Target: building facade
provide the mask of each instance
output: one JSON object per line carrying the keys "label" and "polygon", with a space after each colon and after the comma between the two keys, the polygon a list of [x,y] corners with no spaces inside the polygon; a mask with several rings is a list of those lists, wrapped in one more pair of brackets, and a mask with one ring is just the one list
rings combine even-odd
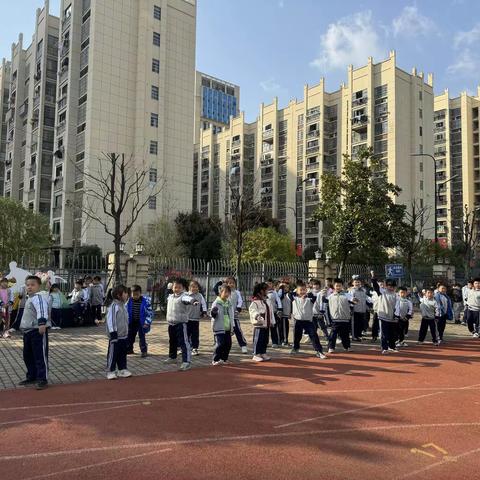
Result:
{"label": "building facade", "polygon": [[[323,248],[322,225],[313,220],[312,216],[318,203],[322,174],[328,172],[341,173],[344,154],[355,156],[363,147],[371,147],[384,164],[384,173],[390,181],[403,189],[396,201],[410,207],[413,201],[420,205],[434,205],[433,165],[421,157],[412,157],[412,153],[433,153],[433,88],[431,75],[427,81],[414,69],[410,75],[397,67],[395,53],[391,52],[388,59],[375,65],[370,57],[367,65],[358,69],[348,68],[348,81],[336,92],[325,92],[323,79],[313,87],[305,86],[303,100],[292,100],[287,107],[280,109],[276,98],[270,105],[261,105],[257,121],[252,124],[245,124],[242,116],[232,119],[230,127],[217,134],[212,131],[203,131],[195,147],[194,170],[194,208],[206,215],[218,214],[224,220],[228,215],[228,195],[223,183],[219,183],[220,208],[216,210],[208,184],[212,174],[212,153],[217,149],[225,155],[226,161],[218,164],[220,178],[227,175],[234,162],[239,161],[238,175],[243,175],[244,170],[254,177],[253,195],[292,236],[302,248]],[[245,155],[244,140],[246,130],[254,138],[253,167]],[[433,237],[433,215],[426,227],[426,235]]]}
{"label": "building facade", "polygon": [[197,71],[195,78],[195,84],[194,143],[198,143],[201,131],[205,130],[212,129],[214,133],[221,132],[224,128],[228,126],[231,116],[235,117],[239,114],[240,90],[238,86],[225,81]]}
{"label": "building facade", "polygon": [[43,9],[37,9],[35,27],[31,44],[25,49],[23,43],[23,35],[19,36],[18,42],[12,45],[12,52],[10,70],[10,87],[8,109],[6,113],[7,137],[5,161],[4,195],[24,203],[29,208],[49,217],[51,212],[52,164],[55,114],[59,18],[49,14],[49,4],[47,0]]}
{"label": "building facade", "polygon": [[438,237],[445,246],[452,246],[456,243],[461,242],[464,234],[464,223],[465,205],[469,213],[480,207],[480,172],[479,127],[480,86],[476,96],[471,96],[464,92],[458,97],[450,99],[448,90],[435,97],[434,128],[434,152],[437,168],[437,199]]}
{"label": "building facade", "polygon": [[3,58],[0,68],[0,196],[3,196],[4,190],[5,165],[6,155],[7,133],[6,115],[9,108],[10,74],[10,62]]}
{"label": "building facade", "polygon": [[[87,193],[96,186],[89,178],[98,173],[106,160],[104,155],[112,152],[125,154],[139,170],[147,171],[152,188],[161,182],[163,186],[159,195],[150,197],[137,222],[138,227],[148,228],[159,217],[190,209],[192,196],[191,169],[193,126],[193,98],[195,74],[195,49],[196,7],[195,0],[125,0],[121,2],[110,0],[61,0],[59,64],[53,181],[51,224],[58,256],[80,245],[97,245],[105,252],[112,249],[112,238],[106,234],[102,225],[89,219],[85,212],[85,204],[108,222],[99,203]],[[131,242],[135,241],[136,230],[131,232]]]}

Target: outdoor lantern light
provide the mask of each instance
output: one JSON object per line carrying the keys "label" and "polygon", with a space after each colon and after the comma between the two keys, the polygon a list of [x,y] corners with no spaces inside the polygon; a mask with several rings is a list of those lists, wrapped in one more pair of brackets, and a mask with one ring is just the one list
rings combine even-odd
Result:
{"label": "outdoor lantern light", "polygon": [[125,243],[124,242],[120,242],[119,246],[120,250],[120,252],[124,252],[125,247]]}
{"label": "outdoor lantern light", "polygon": [[329,255],[327,252],[326,257],[326,262],[329,263],[330,263],[331,259],[330,253]]}
{"label": "outdoor lantern light", "polygon": [[137,242],[135,248],[136,253],[138,254],[142,254],[144,249],[144,244],[141,242]]}
{"label": "outdoor lantern light", "polygon": [[314,255],[316,260],[320,260],[322,256],[322,254],[321,250],[316,250],[318,251],[315,251]]}

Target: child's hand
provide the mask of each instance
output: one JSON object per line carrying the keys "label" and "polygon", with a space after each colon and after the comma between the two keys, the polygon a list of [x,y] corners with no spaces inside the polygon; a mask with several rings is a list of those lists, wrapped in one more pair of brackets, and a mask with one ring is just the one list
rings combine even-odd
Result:
{"label": "child's hand", "polygon": [[237,307],[237,309],[236,309],[238,313],[241,313],[242,309],[241,307]]}
{"label": "child's hand", "polygon": [[41,325],[43,326],[39,326],[38,330],[40,335],[44,335],[46,331],[47,328],[46,325]]}

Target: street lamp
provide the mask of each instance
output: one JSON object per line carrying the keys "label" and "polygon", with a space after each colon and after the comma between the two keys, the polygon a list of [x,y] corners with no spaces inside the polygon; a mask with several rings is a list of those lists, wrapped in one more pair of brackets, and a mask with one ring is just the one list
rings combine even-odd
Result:
{"label": "street lamp", "polygon": [[119,246],[120,252],[122,252],[123,253],[125,248],[125,244],[124,242],[120,242]]}
{"label": "street lamp", "polygon": [[135,248],[136,253],[140,255],[143,253],[144,248],[144,244],[141,242],[137,242]]}

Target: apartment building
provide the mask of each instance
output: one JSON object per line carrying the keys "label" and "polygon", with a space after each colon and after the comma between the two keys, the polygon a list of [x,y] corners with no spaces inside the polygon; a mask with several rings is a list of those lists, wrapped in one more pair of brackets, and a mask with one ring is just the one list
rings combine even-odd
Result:
{"label": "apartment building", "polygon": [[7,132],[6,115],[8,110],[10,78],[10,62],[3,58],[0,67],[0,196],[3,196],[4,190],[5,159],[6,155]]}
{"label": "apartment building", "polygon": [[434,152],[437,168],[437,190],[438,196],[437,209],[438,231],[439,241],[445,245],[451,246],[462,240],[464,233],[464,210],[465,204],[469,211],[480,207],[480,171],[479,126],[480,86],[477,91],[477,96],[471,96],[464,92],[458,97],[450,99],[448,90],[435,97],[434,110]]}
{"label": "apartment building", "polygon": [[239,113],[240,94],[240,90],[239,86],[197,71],[195,78],[195,102],[194,106],[195,110],[194,115],[195,122],[194,127],[194,144],[198,143],[201,131],[205,130],[212,129],[214,133],[220,132],[229,124],[230,116],[236,117]]}
{"label": "apartment building", "polygon": [[18,42],[12,45],[8,107],[5,118],[7,127],[7,140],[5,154],[5,166],[4,195],[23,202],[31,209],[50,217],[52,179],[51,179],[54,133],[57,67],[59,18],[49,14],[49,2],[46,0],[44,8],[36,10],[35,28],[32,40],[28,47],[24,48],[23,35],[19,35]]}
{"label": "apartment building", "polygon": [[[61,0],[60,42],[55,144],[53,203],[51,222],[58,256],[80,244],[99,245],[105,253],[112,248],[112,240],[98,223],[91,221],[80,206],[88,203],[104,218],[101,206],[85,193],[96,186],[88,178],[99,171],[103,153],[117,152],[133,157],[136,167],[148,170],[151,185],[165,184],[160,195],[148,197],[148,204],[138,219],[137,228],[151,226],[161,215],[171,215],[191,209],[192,189],[191,164],[194,108],[196,4],[194,0]],[[131,232],[131,242],[135,241],[136,230]]]}
{"label": "apartment building", "polygon": [[[424,76],[413,69],[411,75],[396,66],[395,52],[391,52],[388,59],[375,65],[370,57],[367,65],[357,69],[349,68],[347,82],[334,92],[325,92],[323,79],[315,86],[305,86],[303,100],[291,100],[286,108],[279,108],[277,98],[269,105],[261,105],[257,121],[251,125],[243,124],[242,117],[234,118],[229,128],[216,135],[212,130],[203,132],[195,148],[194,171],[194,207],[206,215],[215,212],[206,181],[211,179],[211,152],[217,149],[231,161],[219,164],[219,176],[227,175],[228,170],[222,171],[223,166],[230,167],[233,161],[239,161],[239,176],[247,167],[254,175],[254,195],[291,234],[302,249],[323,247],[322,226],[312,219],[321,186],[321,175],[326,172],[341,173],[344,153],[355,157],[362,147],[372,147],[384,166],[384,173],[389,181],[400,186],[402,191],[397,201],[408,206],[415,200],[422,205],[433,205],[434,198],[433,165],[421,157],[411,157],[412,153],[433,153],[433,132],[431,126],[433,115],[433,80],[431,76],[425,81]],[[254,166],[244,166],[243,162],[250,162],[249,157],[244,157],[242,128],[254,137]],[[219,198],[227,198],[223,183],[219,182]],[[221,218],[229,213],[220,200],[219,214]],[[425,230],[433,239],[433,217]]]}

